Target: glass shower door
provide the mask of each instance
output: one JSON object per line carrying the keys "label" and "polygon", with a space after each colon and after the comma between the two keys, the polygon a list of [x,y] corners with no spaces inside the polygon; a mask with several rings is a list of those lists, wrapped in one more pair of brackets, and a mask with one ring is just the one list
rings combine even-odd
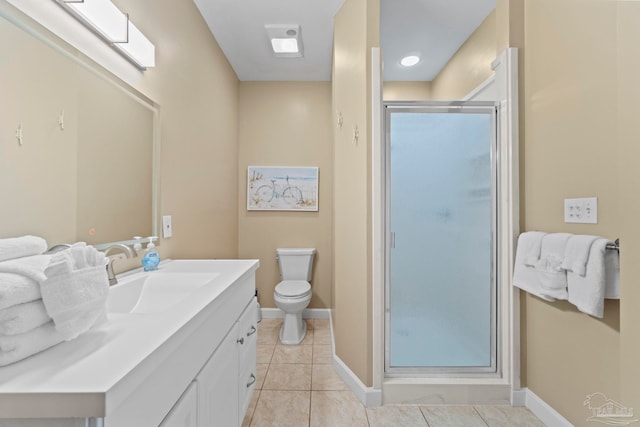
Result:
{"label": "glass shower door", "polygon": [[385,364],[387,375],[410,373],[414,374],[486,372],[496,372],[496,334],[495,225],[495,131],[495,105],[481,102],[458,103],[453,109],[449,104],[430,104],[386,105],[388,221],[389,244],[386,301],[386,351]]}

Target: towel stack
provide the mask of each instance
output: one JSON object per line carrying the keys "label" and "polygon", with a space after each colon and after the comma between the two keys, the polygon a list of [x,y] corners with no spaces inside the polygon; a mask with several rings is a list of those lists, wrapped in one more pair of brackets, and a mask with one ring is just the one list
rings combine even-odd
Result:
{"label": "towel stack", "polygon": [[576,306],[579,310],[596,317],[603,318],[604,298],[619,299],[619,261],[617,251],[606,250],[606,246],[613,242],[597,236],[577,235],[562,233],[525,232],[519,236],[514,269],[513,285],[548,301],[567,300]]}
{"label": "towel stack", "polygon": [[66,340],[73,339],[106,317],[106,299],[108,292],[108,283],[104,266],[104,255],[93,248],[82,243],[54,255],[43,254],[46,250],[46,240],[33,236],[10,239],[0,239],[0,366],[16,362]]}

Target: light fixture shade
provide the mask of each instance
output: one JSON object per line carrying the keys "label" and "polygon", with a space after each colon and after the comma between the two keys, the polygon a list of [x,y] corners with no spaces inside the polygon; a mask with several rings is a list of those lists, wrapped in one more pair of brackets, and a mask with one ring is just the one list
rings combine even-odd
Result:
{"label": "light fixture shade", "polygon": [[274,55],[278,57],[303,57],[303,47],[301,29],[300,25],[290,24],[292,25],[276,24],[267,24],[265,27]]}
{"label": "light fixture shade", "polygon": [[400,62],[401,65],[406,67],[410,67],[415,65],[419,63],[420,62],[420,58],[418,56],[414,55],[410,55],[410,56],[403,57]]}
{"label": "light fixture shade", "polygon": [[129,37],[127,43],[115,43],[115,47],[120,50],[132,60],[142,67],[146,68],[155,66],[155,47],[138,29],[133,23],[129,21]]}
{"label": "light fixture shade", "polygon": [[129,19],[128,15],[122,12],[109,0],[53,0],[86,27],[93,31],[126,58],[142,69],[155,66],[155,47]]}
{"label": "light fixture shade", "polygon": [[76,0],[72,1],[63,0],[66,6],[78,15],[88,23],[97,31],[112,42],[126,42],[128,31],[127,25],[128,21],[127,15],[122,12],[109,0],[84,0],[81,2]]}

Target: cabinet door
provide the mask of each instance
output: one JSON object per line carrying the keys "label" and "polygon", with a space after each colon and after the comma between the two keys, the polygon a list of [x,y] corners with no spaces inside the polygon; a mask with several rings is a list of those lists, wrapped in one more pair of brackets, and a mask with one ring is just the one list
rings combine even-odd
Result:
{"label": "cabinet door", "polygon": [[195,381],[191,383],[191,384],[183,394],[162,422],[159,427],[197,427],[197,390]]}
{"label": "cabinet door", "polygon": [[241,344],[239,350],[239,420],[243,419],[251,398],[253,392],[255,388],[256,378],[257,324],[257,301],[254,297],[238,320],[238,339]]}
{"label": "cabinet door", "polygon": [[238,327],[236,323],[195,379],[198,385],[198,427],[234,427],[239,426],[238,381]]}

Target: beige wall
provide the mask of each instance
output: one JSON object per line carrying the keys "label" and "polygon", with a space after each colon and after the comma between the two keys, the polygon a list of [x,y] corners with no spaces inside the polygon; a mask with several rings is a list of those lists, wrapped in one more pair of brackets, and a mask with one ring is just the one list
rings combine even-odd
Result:
{"label": "beige wall", "polygon": [[[333,183],[331,129],[331,82],[242,82],[240,86],[239,117],[239,169],[238,173],[239,245],[239,258],[259,258],[261,265],[256,277],[262,307],[275,307],[273,299],[273,288],[279,281],[279,271],[274,251],[279,247],[315,247],[317,251],[312,282],[313,296],[309,308],[329,308],[331,304],[332,256],[332,239]],[[310,166],[319,168],[319,212],[246,211],[247,177],[247,166]]]}
{"label": "beige wall", "polygon": [[[334,130],[334,322],[335,351],[338,357],[366,384],[371,384],[372,367],[371,316],[370,203],[370,154],[371,138],[370,131],[370,47],[378,44],[379,18],[379,4],[377,0],[347,0],[335,17],[333,71],[333,111],[343,115],[344,125]],[[359,132],[359,140],[354,144],[352,131],[356,126]]]}
{"label": "beige wall", "polygon": [[[619,158],[628,158],[632,144],[623,145],[618,136],[619,112],[616,85],[618,80],[617,19],[616,2],[597,0],[578,2],[570,0],[540,0],[525,3],[524,97],[525,138],[521,147],[523,151],[523,230],[562,231],[605,236],[614,239],[618,237],[629,245],[629,251],[635,246],[624,221],[629,214],[619,189],[632,187],[616,173]],[[526,330],[526,367],[527,386],[575,425],[588,425],[586,418],[591,414],[582,404],[588,394],[600,392],[630,407],[640,402],[623,401],[620,388],[626,373],[620,369],[621,348],[620,305],[618,301],[606,301],[604,319],[600,320],[581,313],[568,303],[548,303],[526,294],[523,319]],[[563,220],[563,198],[598,196],[598,225],[566,225]],[[623,293],[635,286],[632,262],[622,250]],[[629,169],[629,179],[638,180]],[[630,327],[623,333],[635,335]],[[632,197],[630,205],[637,206]],[[632,314],[628,319],[638,320]]]}
{"label": "beige wall", "polygon": [[[638,159],[640,159],[640,144],[638,144],[638,119],[640,112],[638,101],[640,97],[640,56],[637,43],[640,38],[640,2],[617,2],[617,84],[618,106],[617,111],[619,191],[621,197],[618,208],[625,210],[617,213],[617,218],[621,223],[621,264],[622,298],[620,302],[621,344],[620,350],[621,358],[620,372],[621,392],[620,397],[621,403],[638,411],[640,407],[640,343],[639,335],[640,313],[638,307],[640,303],[640,274],[636,263],[640,256],[640,228],[636,222],[640,215],[640,200],[637,196],[637,192],[640,187],[640,174],[638,170]],[[622,195],[631,197],[622,200]]]}
{"label": "beige wall", "polygon": [[427,81],[417,81],[413,82],[403,81],[390,81],[383,83],[383,99],[390,101],[415,100],[427,100],[432,98],[432,83]]}
{"label": "beige wall", "polygon": [[128,12],[138,27],[157,47],[156,67],[146,71],[137,88],[160,105],[161,113],[161,214],[172,215],[173,237],[160,243],[161,256],[180,258],[207,258],[236,257],[238,252],[238,184],[237,122],[238,118],[238,79],[193,2],[120,0],[115,3]]}
{"label": "beige wall", "polygon": [[496,57],[496,12],[492,11],[459,49],[432,82],[432,99],[461,99],[480,84],[493,75],[491,64]]}

